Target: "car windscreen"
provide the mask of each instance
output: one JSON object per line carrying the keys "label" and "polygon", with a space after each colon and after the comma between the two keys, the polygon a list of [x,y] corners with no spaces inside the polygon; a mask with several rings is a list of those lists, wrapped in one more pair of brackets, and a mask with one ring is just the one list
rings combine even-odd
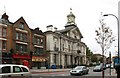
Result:
{"label": "car windscreen", "polygon": [[98,69],[96,68],[100,69],[101,67],[102,66],[97,66],[94,68]]}
{"label": "car windscreen", "polygon": [[75,67],[77,68],[73,68],[76,70],[82,70],[83,67]]}

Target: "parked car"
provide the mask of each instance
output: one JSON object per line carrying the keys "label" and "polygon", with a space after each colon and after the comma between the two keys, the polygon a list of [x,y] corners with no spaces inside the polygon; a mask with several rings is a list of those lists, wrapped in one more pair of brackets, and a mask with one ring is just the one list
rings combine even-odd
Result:
{"label": "parked car", "polygon": [[88,74],[89,70],[86,66],[78,66],[74,68],[75,69],[70,70],[70,74],[73,75],[79,75]]}
{"label": "parked car", "polygon": [[26,66],[22,65],[8,64],[1,64],[0,67],[0,78],[30,78],[31,76],[31,74],[29,68]]}

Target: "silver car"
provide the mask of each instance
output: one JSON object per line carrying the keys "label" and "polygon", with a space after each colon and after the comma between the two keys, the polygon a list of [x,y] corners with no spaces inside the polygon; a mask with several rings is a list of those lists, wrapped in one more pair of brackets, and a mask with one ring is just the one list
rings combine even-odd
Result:
{"label": "silver car", "polygon": [[26,66],[22,65],[8,64],[1,64],[0,67],[0,78],[30,78],[31,76],[31,74],[29,68]]}
{"label": "silver car", "polygon": [[78,66],[74,68],[75,69],[70,70],[70,74],[73,75],[79,75],[88,74],[89,70],[86,66]]}

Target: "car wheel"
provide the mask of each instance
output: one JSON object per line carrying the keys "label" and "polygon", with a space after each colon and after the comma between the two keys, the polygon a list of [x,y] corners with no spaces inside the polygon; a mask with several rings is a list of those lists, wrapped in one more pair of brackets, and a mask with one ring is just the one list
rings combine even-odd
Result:
{"label": "car wheel", "polygon": [[88,74],[88,72],[85,73]]}
{"label": "car wheel", "polygon": [[71,72],[70,75],[73,75]]}
{"label": "car wheel", "polygon": [[81,72],[80,75],[83,75],[83,72]]}

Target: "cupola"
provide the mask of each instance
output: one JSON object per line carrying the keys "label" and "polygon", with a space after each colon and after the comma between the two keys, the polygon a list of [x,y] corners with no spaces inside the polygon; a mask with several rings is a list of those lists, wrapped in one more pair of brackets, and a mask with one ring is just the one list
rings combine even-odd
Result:
{"label": "cupola", "polygon": [[75,24],[75,16],[72,12],[72,9],[70,7],[70,14],[67,15],[67,25],[70,25]]}

